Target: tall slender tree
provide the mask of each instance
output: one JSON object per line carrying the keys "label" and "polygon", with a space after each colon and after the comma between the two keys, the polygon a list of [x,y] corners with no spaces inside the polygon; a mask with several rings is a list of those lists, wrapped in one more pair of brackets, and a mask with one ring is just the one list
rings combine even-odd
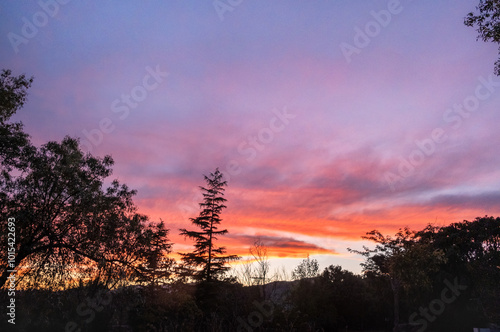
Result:
{"label": "tall slender tree", "polygon": [[218,238],[217,236],[226,234],[228,229],[218,230],[218,226],[222,220],[220,216],[222,210],[227,207],[223,204],[227,201],[223,196],[227,181],[223,180],[223,175],[217,167],[214,173],[204,177],[207,187],[200,187],[203,193],[203,201],[200,205],[201,211],[198,217],[194,218],[190,218],[193,224],[199,227],[202,231],[189,231],[185,229],[180,229],[182,235],[195,241],[195,251],[188,253],[180,253],[183,261],[183,272],[197,280],[202,281],[210,281],[215,280],[226,272],[229,268],[226,264],[230,261],[240,259],[235,255],[224,255],[227,248],[215,246],[215,242]]}
{"label": "tall slender tree", "polygon": [[264,286],[269,279],[269,275],[270,263],[268,257],[267,248],[262,241],[259,239],[254,242],[254,245],[250,249],[250,253],[257,265],[255,271],[255,275],[253,278],[257,283],[259,285]]}

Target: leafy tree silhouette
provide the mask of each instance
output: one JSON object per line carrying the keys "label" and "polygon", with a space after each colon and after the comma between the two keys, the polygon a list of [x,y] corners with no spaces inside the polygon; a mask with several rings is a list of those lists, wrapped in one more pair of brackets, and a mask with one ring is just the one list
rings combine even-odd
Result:
{"label": "leafy tree silhouette", "polygon": [[[491,41],[500,44],[500,1],[496,0],[480,0],[478,6],[475,7],[480,12],[477,14],[470,12],[465,18],[463,23],[467,26],[472,27],[476,25],[476,29],[479,35],[478,35],[477,39],[481,38],[484,42]],[[500,57],[495,63],[494,73],[498,76],[500,75]]]}
{"label": "leafy tree silhouette", "polygon": [[372,250],[363,245],[363,251],[355,250],[348,248],[348,251],[365,256],[366,260],[362,265],[364,273],[383,277],[389,280],[393,294],[394,312],[394,331],[398,331],[400,327],[400,299],[402,290],[417,286],[422,290],[429,286],[430,283],[429,274],[439,270],[440,264],[444,261],[443,252],[436,250],[431,250],[426,243],[420,242],[416,232],[406,227],[397,232],[395,237],[386,236],[374,229],[361,238],[377,243],[376,247]]}
{"label": "leafy tree silhouette", "polygon": [[[11,116],[22,108],[27,98],[27,90],[33,82],[33,78],[27,79],[23,74],[15,78],[10,70],[2,70],[0,77],[0,173],[0,186],[7,186],[11,179],[10,172],[14,169],[20,170],[24,164],[20,157],[28,150],[33,149],[29,141],[29,137],[23,130],[23,124],[20,122],[8,122]],[[5,199],[6,195],[3,190],[0,193],[0,199]]]}
{"label": "leafy tree silhouette", "polygon": [[302,261],[292,272],[292,279],[295,280],[299,280],[303,279],[316,277],[318,274],[319,268],[319,264],[317,260],[315,259],[310,259],[309,255],[308,254],[307,258]]}
{"label": "leafy tree silhouette", "polygon": [[[0,220],[15,219],[15,262],[9,262],[5,256],[0,257],[0,287],[5,284],[10,270],[18,270],[19,281],[27,288],[58,288],[71,287],[79,279],[91,284],[109,286],[123,279],[139,281],[160,271],[164,274],[171,260],[158,258],[169,254],[171,246],[167,237],[168,232],[162,223],[155,226],[148,226],[148,217],[137,213],[132,199],[134,191],[114,180],[108,188],[103,188],[104,179],[111,175],[113,162],[110,156],[100,158],[81,152],[77,139],[66,137],[60,142],[49,142],[39,147],[32,145],[27,134],[23,132],[21,123],[8,123],[9,118],[22,106],[26,98],[26,90],[32,82],[23,76],[12,77],[10,71],[4,70],[0,77]],[[0,252],[7,252],[7,222],[0,222]]]}
{"label": "leafy tree silhouette", "polygon": [[203,175],[208,187],[200,187],[203,193],[203,201],[200,205],[201,211],[198,217],[194,218],[190,218],[193,224],[201,228],[201,231],[189,231],[185,229],[180,229],[182,235],[195,241],[195,248],[194,252],[186,253],[179,253],[182,257],[183,262],[181,275],[192,277],[196,280],[201,281],[209,281],[216,280],[224,274],[229,268],[226,264],[230,261],[238,260],[240,258],[236,255],[223,255],[227,252],[225,247],[217,247],[215,243],[217,236],[226,234],[228,229],[218,230],[218,226],[222,220],[220,216],[222,210],[227,207],[223,203],[227,201],[223,196],[227,181],[223,180],[223,175],[218,168],[209,176]]}

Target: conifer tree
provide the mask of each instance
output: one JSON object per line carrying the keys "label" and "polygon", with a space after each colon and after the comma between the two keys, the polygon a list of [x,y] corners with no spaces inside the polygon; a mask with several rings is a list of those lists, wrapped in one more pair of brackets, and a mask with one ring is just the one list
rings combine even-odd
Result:
{"label": "conifer tree", "polygon": [[182,257],[184,275],[188,275],[199,281],[209,281],[216,280],[226,272],[229,268],[226,264],[230,261],[240,259],[235,255],[225,255],[226,251],[226,247],[219,247],[214,244],[219,235],[223,235],[227,233],[227,229],[222,230],[218,230],[218,226],[222,220],[220,216],[222,210],[227,207],[223,204],[227,201],[223,196],[227,181],[223,181],[223,175],[217,167],[214,173],[210,173],[210,176],[203,176],[208,186],[199,188],[203,191],[203,201],[200,205],[201,211],[198,217],[189,219],[202,230],[198,231],[189,231],[185,229],[180,229],[182,235],[195,241],[195,251],[188,253],[179,253]]}

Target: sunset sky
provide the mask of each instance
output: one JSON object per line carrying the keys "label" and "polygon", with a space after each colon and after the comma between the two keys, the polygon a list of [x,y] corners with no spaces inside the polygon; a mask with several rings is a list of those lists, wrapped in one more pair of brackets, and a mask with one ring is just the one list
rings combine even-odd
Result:
{"label": "sunset sky", "polygon": [[22,121],[36,145],[68,136],[81,137],[82,149],[98,156],[111,155],[115,161],[113,176],[138,191],[135,201],[140,212],[167,223],[175,251],[188,251],[191,242],[179,236],[178,228],[192,228],[188,218],[197,216],[204,176],[218,168],[228,176],[227,205],[221,226],[230,231],[221,241],[231,254],[246,255],[253,242],[259,237],[269,249],[274,265],[292,267],[309,254],[319,260],[321,269],[333,263],[359,273],[361,257],[348,253],[346,247],[360,249],[365,242],[359,238],[373,228],[392,235],[401,227],[420,229],[429,223],[442,225],[486,215],[500,216],[500,78],[492,75],[498,49],[494,44],[476,41],[477,31],[463,25],[463,19],[479,1],[452,0],[308,1],[221,0],[217,1],[100,1],[92,2],[43,0],[35,1],[4,1],[0,6],[0,60],[3,68],[35,77],[25,108],[12,119]]}

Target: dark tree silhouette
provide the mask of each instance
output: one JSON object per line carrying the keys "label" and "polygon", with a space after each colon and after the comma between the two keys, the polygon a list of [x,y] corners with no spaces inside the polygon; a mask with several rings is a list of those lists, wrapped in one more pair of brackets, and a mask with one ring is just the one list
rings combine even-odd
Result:
{"label": "dark tree silhouette", "polygon": [[21,107],[26,97],[26,90],[31,82],[22,76],[15,78],[10,77],[10,72],[4,71],[1,77],[0,96],[1,173],[0,180],[0,252],[7,252],[7,220],[12,217],[15,221],[15,262],[8,262],[6,255],[0,257],[0,287],[4,285],[9,274],[7,267],[18,270],[19,281],[29,288],[63,288],[75,285],[75,278],[85,283],[110,285],[118,280],[129,279],[138,281],[151,274],[151,251],[162,255],[169,254],[171,245],[167,238],[167,231],[161,223],[155,228],[147,226],[148,218],[137,213],[132,198],[136,192],[114,180],[108,188],[103,189],[104,179],[110,175],[113,161],[109,156],[98,158],[82,152],[76,139],[65,137],[62,142],[49,142],[38,148],[32,145],[27,134],[22,131],[22,124],[5,123]]}
{"label": "dark tree silhouette", "polygon": [[[270,265],[268,257],[267,248],[262,241],[259,239],[254,242],[253,247],[250,247],[250,252],[257,266],[255,269],[255,275],[250,277],[255,280],[258,285],[264,286],[269,280],[269,273]],[[265,297],[265,287],[262,287],[263,294]]]}
{"label": "dark tree silhouette", "polygon": [[[478,35],[477,39],[481,38],[485,42],[489,41],[500,44],[500,0],[480,0],[478,6],[475,8],[480,12],[477,14],[470,12],[465,18],[463,23],[467,26],[472,27],[476,26],[476,29],[479,35]],[[500,58],[495,63],[494,71],[497,76],[500,75]]]}
{"label": "dark tree silhouette", "polygon": [[168,242],[168,229],[165,228],[163,220],[159,223],[153,224],[149,224],[142,233],[142,240],[145,245],[139,248],[143,252],[138,252],[138,255],[144,258],[141,268],[140,281],[154,285],[167,282],[172,273],[173,266],[175,262],[173,259],[168,257],[168,255],[171,251],[171,243]]}
{"label": "dark tree silhouette", "polygon": [[182,235],[195,241],[195,248],[194,252],[188,253],[180,253],[184,262],[182,274],[190,276],[197,280],[204,281],[210,281],[215,280],[226,272],[229,268],[226,264],[230,261],[240,259],[235,255],[223,255],[227,252],[225,247],[217,247],[215,243],[217,236],[226,234],[228,229],[218,230],[218,226],[222,220],[220,216],[222,210],[227,207],[223,203],[227,201],[223,196],[227,181],[223,180],[223,175],[217,167],[214,173],[210,173],[210,176],[203,176],[207,183],[207,187],[200,187],[203,193],[203,201],[200,205],[201,211],[198,217],[194,218],[190,218],[193,224],[199,227],[202,231],[189,231],[185,229],[180,229]]}
{"label": "dark tree silhouette", "polygon": [[[8,122],[11,116],[17,111],[22,108],[26,100],[27,90],[31,85],[33,80],[32,78],[28,79],[23,75],[16,77],[12,76],[11,70],[3,70],[0,76],[0,173],[0,185],[2,189],[10,183],[10,172],[14,170],[20,171],[25,163],[19,158],[25,153],[29,153],[29,150],[33,149],[29,141],[29,136],[23,130],[23,125],[21,122],[11,123]],[[5,196],[4,189],[0,193],[0,199]]]}
{"label": "dark tree silhouette", "polygon": [[438,228],[429,226],[419,233],[421,240],[429,243],[431,247],[444,253],[446,259],[440,270],[454,276],[460,276],[469,280],[469,289],[475,296],[470,300],[475,302],[485,317],[491,322],[500,323],[500,288],[498,280],[500,280],[500,217],[483,216],[471,221],[466,220]]}
{"label": "dark tree silhouette", "polygon": [[460,285],[460,298],[448,306],[453,307],[437,319],[429,322],[437,330],[442,330],[443,326],[449,326],[456,331],[472,328],[472,322],[496,323],[500,322],[500,290],[498,283],[500,276],[500,219],[486,216],[472,221],[464,221],[441,227],[429,225],[423,230],[416,232],[406,228],[400,230],[394,237],[382,235],[379,231],[370,231],[363,238],[376,242],[376,246],[373,250],[365,247],[363,251],[349,250],[363,255],[367,260],[362,264],[365,275],[379,277],[390,281],[394,302],[394,330],[398,332],[400,325],[400,308],[407,308],[406,313],[419,312],[419,307],[428,305],[432,300],[441,296],[444,287],[452,282]]}
{"label": "dark tree silhouette", "polygon": [[18,110],[24,105],[27,95],[27,90],[31,85],[33,81],[33,78],[27,79],[24,74],[17,77],[12,76],[12,71],[3,69],[0,75],[0,122],[3,126],[8,119]]}
{"label": "dark tree silhouette", "polygon": [[362,265],[364,273],[382,277],[387,279],[390,283],[393,294],[394,320],[394,331],[399,331],[400,325],[400,300],[402,290],[412,287],[418,287],[422,289],[429,286],[430,283],[429,274],[438,270],[440,265],[444,259],[442,251],[431,249],[423,243],[420,242],[416,232],[406,228],[399,230],[394,237],[382,235],[379,231],[375,230],[369,232],[363,238],[377,243],[376,247],[372,249],[365,247],[363,251],[348,249],[351,252],[357,253],[365,257],[366,261],[360,265]]}
{"label": "dark tree silhouette", "polygon": [[292,278],[293,280],[297,280],[316,277],[318,275],[319,269],[319,264],[317,260],[315,259],[310,259],[309,255],[308,254],[307,258],[302,261],[292,272]]}
{"label": "dark tree silhouette", "polygon": [[[113,280],[128,278],[144,278],[145,273],[150,274],[149,266],[152,261],[150,252],[165,255],[171,250],[163,224],[158,225],[156,229],[147,226],[148,218],[135,212],[136,208],[131,199],[136,192],[114,180],[106,190],[102,190],[103,181],[111,172],[112,159],[108,157],[101,159],[82,154],[75,139],[66,137],[62,143],[50,142],[44,145],[28,158],[29,165],[4,188],[5,195],[2,199],[1,219],[16,218],[16,264],[18,269],[26,265],[30,266],[24,275],[34,287],[70,281],[72,275],[84,279],[91,279],[95,282],[107,284]],[[8,242],[2,239],[6,233],[4,224],[1,231],[1,247]],[[8,273],[4,272],[0,278],[0,284],[4,283]],[[0,258],[0,266],[6,266],[6,260]]]}

